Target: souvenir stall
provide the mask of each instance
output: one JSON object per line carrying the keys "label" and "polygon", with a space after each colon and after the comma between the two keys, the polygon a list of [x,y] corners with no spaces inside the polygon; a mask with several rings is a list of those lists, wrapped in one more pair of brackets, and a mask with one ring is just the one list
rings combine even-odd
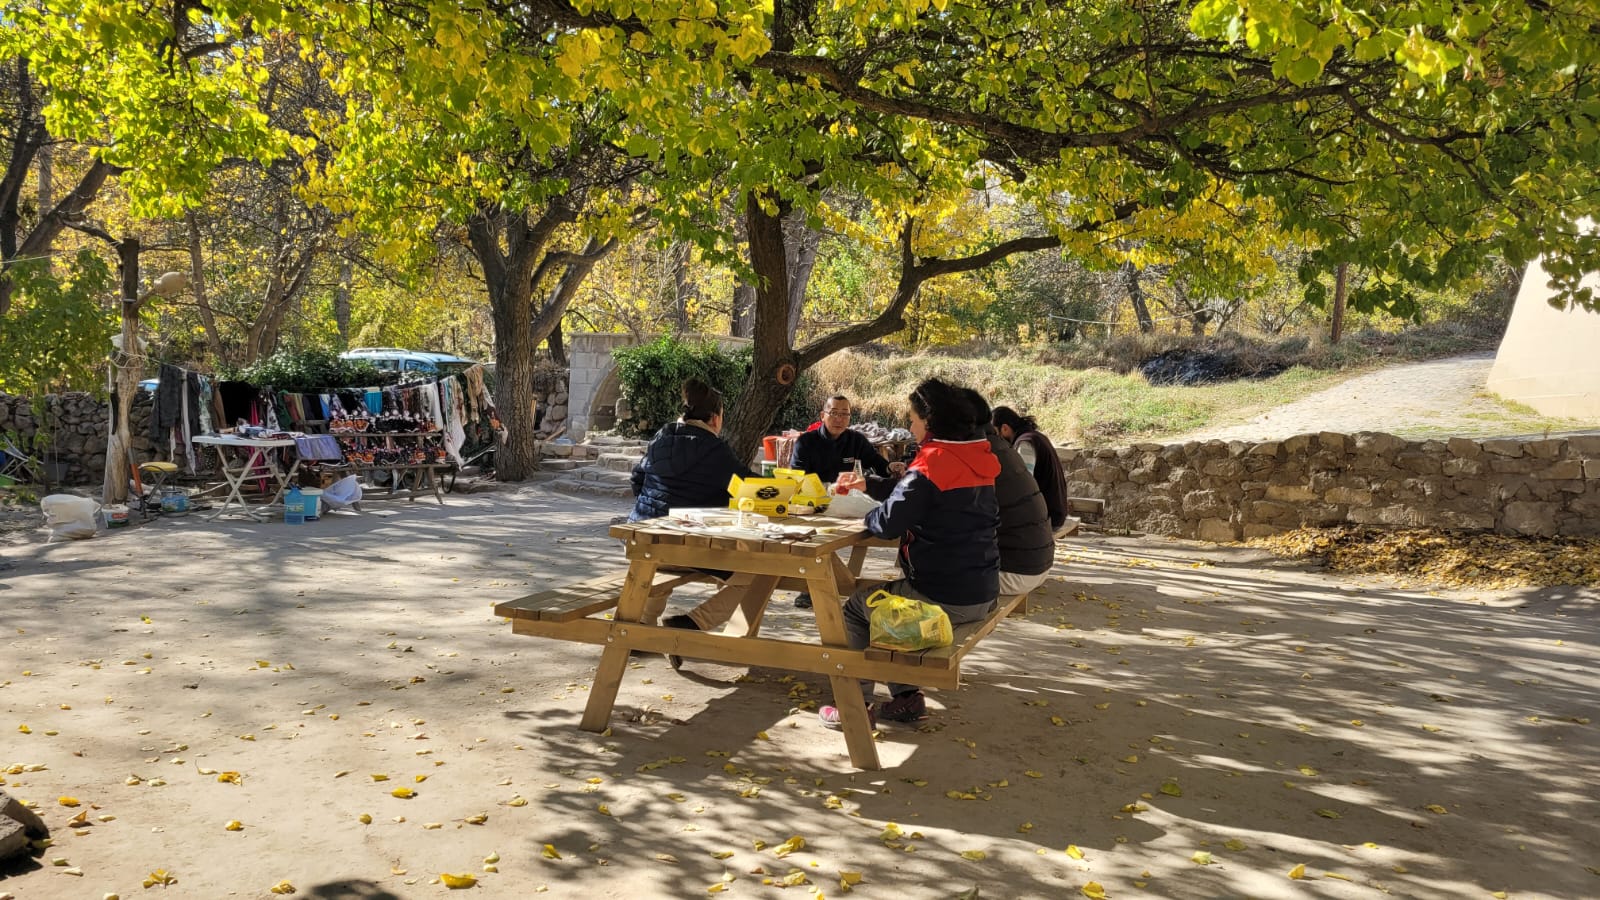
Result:
{"label": "souvenir stall", "polygon": [[[235,512],[254,515],[248,494],[270,506],[284,501],[284,487],[297,480],[310,492],[319,492],[343,481],[361,485],[361,499],[412,498],[428,490],[443,504],[444,477],[464,464],[463,450],[494,441],[499,425],[481,365],[428,381],[382,387],[340,388],[309,392],[278,391],[272,387],[226,380],[210,385],[209,421],[221,424],[217,434],[184,435],[186,444],[215,447],[229,491],[220,514]],[[186,429],[189,418],[180,415]]]}

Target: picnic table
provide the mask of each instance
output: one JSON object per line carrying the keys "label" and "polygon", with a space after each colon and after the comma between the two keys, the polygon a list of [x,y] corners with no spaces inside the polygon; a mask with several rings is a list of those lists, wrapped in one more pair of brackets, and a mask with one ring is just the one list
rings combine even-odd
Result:
{"label": "picnic table", "polygon": [[[952,646],[909,654],[880,649],[852,650],[847,645],[841,600],[863,583],[886,580],[860,577],[869,546],[893,544],[872,537],[861,521],[810,517],[776,520],[782,525],[810,530],[805,536],[770,537],[754,530],[693,528],[665,519],[612,525],[609,534],[625,542],[627,569],[497,605],[494,612],[510,619],[514,633],[602,645],[604,649],[580,727],[596,733],[607,729],[631,650],[640,650],[737,665],[760,666],[828,676],[851,761],[861,769],[878,769],[879,763],[866,706],[857,683],[859,679],[905,682],[935,688],[957,688],[960,659],[1024,598],[1003,598],[993,615],[983,621],[957,627]],[[739,610],[721,634],[643,624],[647,602],[686,584],[713,580],[702,568],[734,572],[727,584],[745,582]],[[809,590],[815,624],[815,641],[764,637],[759,634],[762,617],[774,590]]]}

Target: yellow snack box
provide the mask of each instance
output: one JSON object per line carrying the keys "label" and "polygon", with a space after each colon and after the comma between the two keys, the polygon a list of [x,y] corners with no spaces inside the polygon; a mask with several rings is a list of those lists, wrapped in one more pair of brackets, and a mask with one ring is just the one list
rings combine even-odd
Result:
{"label": "yellow snack box", "polygon": [[750,499],[753,504],[753,512],[771,516],[786,515],[791,499],[800,485],[794,480],[787,478],[753,478],[743,479],[738,476],[731,476],[728,488],[730,496],[729,509],[738,509],[740,499]]}

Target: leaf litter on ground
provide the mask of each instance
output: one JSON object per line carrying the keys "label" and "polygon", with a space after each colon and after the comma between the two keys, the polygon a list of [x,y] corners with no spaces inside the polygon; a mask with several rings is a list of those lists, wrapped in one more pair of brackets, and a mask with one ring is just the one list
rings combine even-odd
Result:
{"label": "leaf litter on ground", "polygon": [[1314,559],[1330,571],[1384,575],[1450,587],[1499,589],[1600,583],[1600,540],[1579,538],[1543,538],[1411,528],[1340,527],[1327,529],[1303,528],[1247,542],[1283,558]]}

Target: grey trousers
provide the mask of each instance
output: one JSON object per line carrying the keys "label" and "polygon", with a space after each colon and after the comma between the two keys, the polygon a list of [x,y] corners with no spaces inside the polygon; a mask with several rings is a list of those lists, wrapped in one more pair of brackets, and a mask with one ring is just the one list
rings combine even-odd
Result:
{"label": "grey trousers", "polygon": [[[953,626],[981,620],[994,611],[997,601],[968,605],[947,605],[938,604],[913,587],[909,579],[901,579],[883,585],[881,589],[902,596],[941,606],[946,612]],[[870,642],[870,611],[866,605],[866,599],[879,588],[858,590],[848,598],[843,607],[848,646],[853,649],[866,649]],[[888,683],[891,696],[919,689],[916,685]],[[874,694],[875,682],[863,679],[860,683],[864,698],[870,703]]]}

